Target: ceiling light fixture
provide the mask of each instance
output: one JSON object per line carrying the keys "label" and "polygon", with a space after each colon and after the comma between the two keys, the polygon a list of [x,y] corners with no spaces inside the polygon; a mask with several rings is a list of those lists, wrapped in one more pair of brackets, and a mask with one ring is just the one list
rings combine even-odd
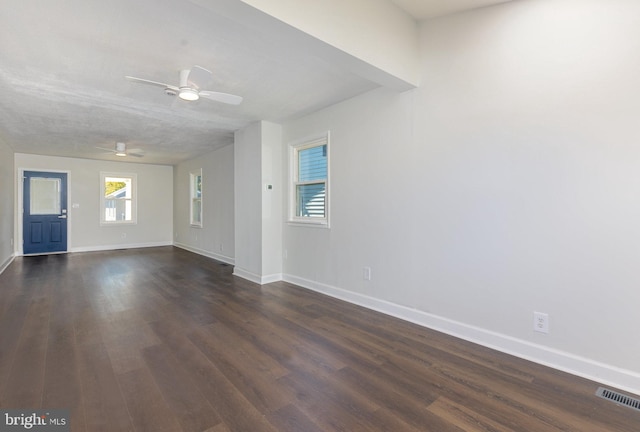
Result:
{"label": "ceiling light fixture", "polygon": [[116,145],[116,149],[115,154],[116,156],[125,157],[127,156],[126,149],[126,144],[121,142],[117,142]]}
{"label": "ceiling light fixture", "polygon": [[186,87],[180,88],[178,96],[182,99],[188,101],[195,101],[199,99],[199,95],[197,91],[194,89]]}

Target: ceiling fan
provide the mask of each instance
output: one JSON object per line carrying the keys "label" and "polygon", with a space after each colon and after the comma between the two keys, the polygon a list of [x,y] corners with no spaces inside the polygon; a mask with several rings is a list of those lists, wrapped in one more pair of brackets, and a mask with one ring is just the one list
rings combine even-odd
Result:
{"label": "ceiling fan", "polygon": [[164,88],[165,93],[172,96],[176,95],[180,98],[187,101],[194,101],[199,99],[200,97],[228,104],[237,105],[241,103],[243,99],[241,96],[201,89],[211,82],[213,75],[210,71],[199,66],[194,66],[190,69],[185,69],[180,71],[180,80],[177,86],[173,85],[130,76],[125,76],[125,78],[133,82],[155,85]]}
{"label": "ceiling fan", "polygon": [[108,152],[113,153],[117,156],[124,157],[128,156],[139,157],[143,157],[144,155],[142,149],[131,149],[127,152],[126,144],[122,142],[116,142],[114,149],[112,149],[96,146],[97,150],[98,149],[104,150]]}

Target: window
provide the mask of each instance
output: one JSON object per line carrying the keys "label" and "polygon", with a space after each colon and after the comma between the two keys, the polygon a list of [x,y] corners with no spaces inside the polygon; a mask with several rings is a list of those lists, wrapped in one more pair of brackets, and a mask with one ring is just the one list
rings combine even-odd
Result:
{"label": "window", "polygon": [[291,173],[290,210],[290,222],[308,223],[328,226],[328,201],[328,167],[328,157],[329,137],[328,133],[321,137],[291,146]]}
{"label": "window", "polygon": [[202,227],[202,169],[190,173],[190,224],[193,226]]}
{"label": "window", "polygon": [[101,173],[101,224],[105,225],[116,224],[135,224],[137,219],[136,208],[136,174]]}
{"label": "window", "polygon": [[49,215],[62,213],[61,202],[61,196],[62,182],[60,178],[30,177],[30,205],[29,207],[31,215]]}

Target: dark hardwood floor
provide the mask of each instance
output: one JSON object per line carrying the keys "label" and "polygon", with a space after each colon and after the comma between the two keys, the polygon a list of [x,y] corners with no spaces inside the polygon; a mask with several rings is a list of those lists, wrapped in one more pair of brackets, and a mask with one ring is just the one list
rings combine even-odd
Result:
{"label": "dark hardwood floor", "polygon": [[203,432],[320,431],[581,431],[640,431],[640,413],[593,396],[598,384],[512,357],[282,282],[260,286],[232,276],[232,267],[176,248],[159,248],[17,258],[0,277],[0,408],[69,408],[73,431]]}

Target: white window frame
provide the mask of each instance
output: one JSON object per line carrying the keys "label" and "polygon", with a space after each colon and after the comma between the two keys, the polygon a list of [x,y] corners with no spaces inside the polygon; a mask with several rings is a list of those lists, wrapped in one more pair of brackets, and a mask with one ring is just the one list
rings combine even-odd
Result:
{"label": "white window frame", "polygon": [[[137,175],[133,173],[109,172],[100,172],[100,224],[104,226],[110,226],[133,225],[137,224]],[[107,178],[122,178],[131,179],[131,198],[123,198],[131,202],[131,220],[116,221],[106,220],[106,208],[105,183]]]}
{"label": "white window frame", "polygon": [[[329,228],[330,214],[330,175],[330,134],[328,131],[322,134],[314,136],[306,139],[294,142],[289,145],[289,155],[290,159],[289,168],[289,189],[288,222],[291,225],[308,226],[324,228]],[[298,153],[303,150],[324,145],[326,145],[327,161],[327,175],[324,181],[325,185],[325,217],[297,216],[297,186],[305,183],[298,182],[298,177],[299,173],[298,166]],[[310,183],[318,183],[318,181],[314,181]]]}
{"label": "white window frame", "polygon": [[[202,169],[198,169],[190,172],[189,187],[190,192],[189,193],[190,201],[189,199],[190,213],[190,226],[195,227],[202,228],[203,222],[203,178]],[[197,197],[195,193],[196,191],[196,182],[197,177],[200,177],[200,197]],[[194,218],[195,215],[194,206],[196,202],[199,202],[199,221]]]}

